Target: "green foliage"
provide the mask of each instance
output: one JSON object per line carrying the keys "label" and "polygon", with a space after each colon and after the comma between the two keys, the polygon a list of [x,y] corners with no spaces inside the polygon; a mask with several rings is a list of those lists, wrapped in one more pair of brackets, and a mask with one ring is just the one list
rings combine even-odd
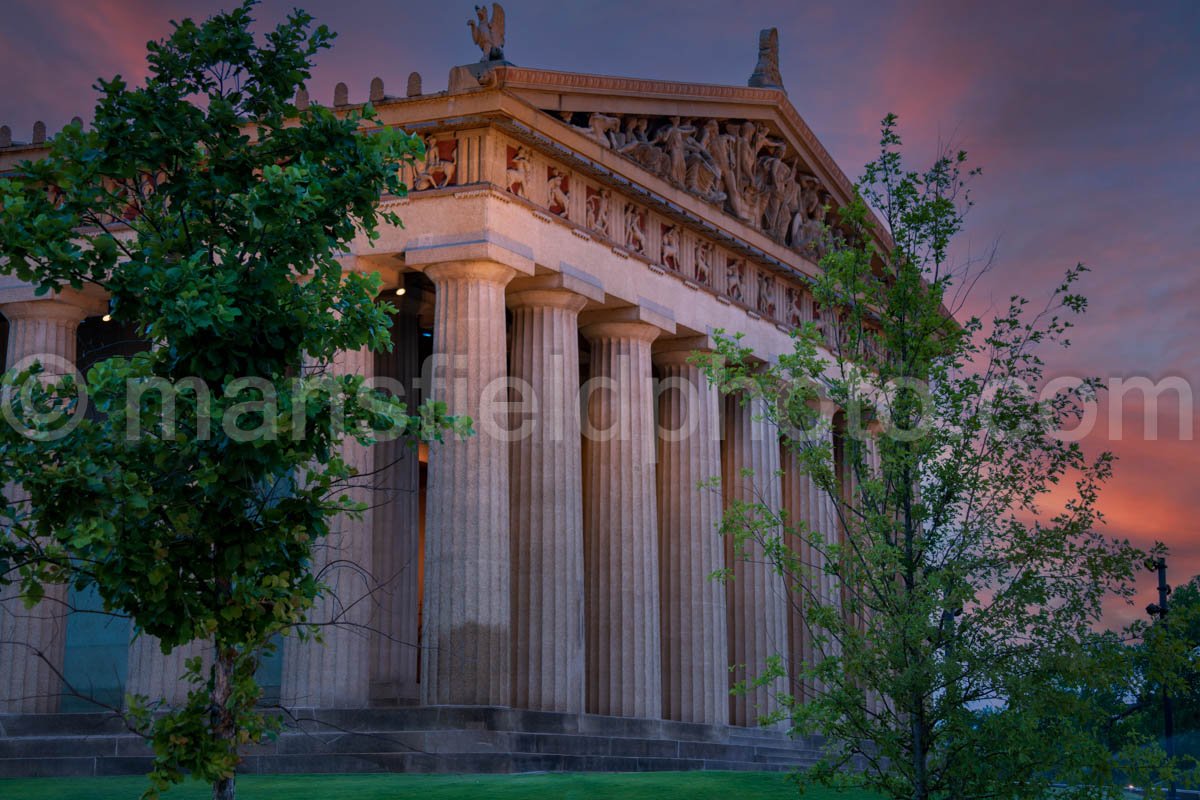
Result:
{"label": "green foliage", "polygon": [[[1063,796],[1118,797],[1115,760],[1104,737],[1112,685],[1125,686],[1129,668],[1119,643],[1094,633],[1105,597],[1131,597],[1134,576],[1147,554],[1099,531],[1098,491],[1111,474],[1113,457],[1106,452],[1092,458],[1060,431],[1079,423],[1098,385],[1087,379],[1043,395],[1042,347],[1068,344],[1072,321],[1087,305],[1074,287],[1086,268],[1070,268],[1044,309],[1033,313],[1019,296],[991,320],[953,317],[972,275],[948,266],[948,249],[970,203],[965,153],[947,154],[921,173],[904,168],[895,117],[884,119],[878,159],[867,166],[853,202],[842,208],[813,290],[821,321],[794,331],[794,350],[767,367],[755,366],[737,336],[719,336],[717,352],[694,357],[721,390],[760,394],[797,467],[830,499],[840,532],[834,537],[763,504],[733,504],[722,528],[739,546],[756,541],[784,576],[818,655],[812,663],[790,665],[797,682],[779,699],[797,734],[822,733],[833,745],[820,764],[801,777],[806,785],[864,786],[894,798],[1042,798],[1055,780],[1071,784]],[[833,595],[814,590],[822,576],[840,587]]]}
{"label": "green foliage", "polygon": [[[1140,620],[1133,625],[1130,634],[1138,642],[1132,652],[1136,667],[1137,682],[1134,687],[1137,697],[1135,705],[1140,712],[1129,722],[1147,735],[1160,736],[1163,729],[1161,696],[1164,689],[1171,694],[1174,710],[1174,721],[1177,730],[1188,732],[1200,731],[1200,577],[1193,577],[1189,582],[1175,588],[1169,597],[1167,616],[1158,618],[1152,624]],[[1192,755],[1200,758],[1200,748],[1194,748]]]}
{"label": "green foliage", "polygon": [[[1170,594],[1167,615],[1149,623],[1139,620],[1132,624],[1126,637],[1134,642],[1124,652],[1130,663],[1131,681],[1121,696],[1110,702],[1109,742],[1121,761],[1121,771],[1128,775],[1130,782],[1147,788],[1147,796],[1162,796],[1162,788],[1172,781],[1179,787],[1194,788],[1200,786],[1200,694],[1200,578],[1194,578]],[[1164,694],[1169,696],[1173,712],[1173,754],[1168,752],[1164,723]]]}
{"label": "green foliage", "polygon": [[199,779],[229,783],[238,764],[237,745],[269,737],[277,724],[254,709],[260,694],[252,676],[274,637],[299,625],[322,589],[310,569],[314,543],[327,534],[332,515],[360,511],[341,491],[355,475],[339,454],[346,436],[368,445],[378,435],[429,439],[470,434],[470,420],[449,417],[444,405],[430,403],[410,418],[402,401],[364,387],[362,376],[324,373],[337,351],[390,348],[388,306],[377,302],[378,276],[344,272],[337,258],[355,241],[374,241],[380,224],[400,221],[377,207],[381,193],[405,194],[398,167],[422,156],[420,139],[380,123],[371,107],[340,117],[317,105],[299,113],[290,100],[310,74],[311,60],[334,36],[301,10],[259,38],[253,32],[250,0],[201,24],[185,19],[166,40],[149,45],[150,78],[138,89],[118,78],[100,83],[93,127],[71,126],[55,137],[45,158],[23,164],[18,176],[0,180],[0,269],[36,286],[40,294],[99,286],[110,296],[113,319],[132,325],[152,346],[133,358],[101,361],[85,377],[93,411],[80,420],[73,379],[48,379],[36,368],[5,376],[11,411],[29,430],[3,426],[0,441],[0,481],[20,483],[30,502],[5,509],[11,526],[0,555],[18,567],[22,592],[32,604],[50,581],[96,586],[107,611],[131,616],[139,632],[160,638],[165,652],[199,638],[212,643],[216,660],[210,670],[190,663],[191,694],[185,707],[164,713],[153,698],[131,698],[128,721],[150,738],[157,754],[151,796],[190,773]]}

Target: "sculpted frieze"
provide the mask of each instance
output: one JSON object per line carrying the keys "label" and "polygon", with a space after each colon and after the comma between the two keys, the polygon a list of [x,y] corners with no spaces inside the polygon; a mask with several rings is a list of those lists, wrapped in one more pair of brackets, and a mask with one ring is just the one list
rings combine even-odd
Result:
{"label": "sculpted frieze", "polygon": [[[793,326],[812,319],[811,294],[790,276],[778,274],[722,246],[674,215],[668,217],[596,180],[540,154],[529,144],[503,138],[495,151],[502,159],[497,177],[504,190],[533,203],[543,222],[558,217],[584,238],[607,240],[619,255],[635,255],[677,277],[743,306],[750,316]],[[812,250],[830,237],[820,224],[829,212],[816,178],[797,171],[797,162],[784,156],[787,147],[760,124],[738,122],[723,127],[717,119],[698,124],[676,117],[656,129],[646,117],[623,118],[593,115],[591,131],[630,158],[658,161],[668,178],[699,197],[724,203],[728,189],[735,191],[765,231]],[[474,149],[462,135],[444,131],[425,135],[425,157],[411,168],[411,188],[415,192],[457,185],[465,180]]]}

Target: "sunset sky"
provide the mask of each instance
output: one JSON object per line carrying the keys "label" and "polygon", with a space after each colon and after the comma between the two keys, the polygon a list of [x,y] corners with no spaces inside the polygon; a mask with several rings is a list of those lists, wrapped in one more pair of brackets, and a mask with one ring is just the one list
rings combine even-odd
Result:
{"label": "sunset sky", "polygon": [[[507,57],[522,66],[711,83],[743,84],[755,64],[758,29],[779,27],[783,78],[792,103],[852,179],[873,154],[881,116],[897,112],[913,166],[924,165],[944,142],[965,149],[984,171],[973,187],[976,203],[958,252],[961,258],[995,252],[995,267],[974,293],[969,309],[982,313],[1017,292],[1041,300],[1069,266],[1080,260],[1094,269],[1082,286],[1093,302],[1070,351],[1047,353],[1052,375],[1182,378],[1200,390],[1200,4],[1194,0],[1131,2],[799,2],[795,0],[584,3],[508,0]],[[73,116],[90,117],[96,76],[145,77],[145,41],[168,34],[170,18],[207,15],[232,3],[167,0],[5,0],[0,11],[0,120],[26,141],[36,119],[55,132]],[[365,100],[371,77],[382,76],[389,94],[402,94],[408,72],[421,71],[426,91],[444,89],[450,67],[478,59],[467,28],[473,2],[410,2],[406,0],[265,0],[257,16],[271,22],[299,3],[340,34],[333,50],[321,56],[310,94],[330,103],[336,81],[348,83],[352,100]],[[1200,572],[1200,446],[1181,437],[1180,404],[1170,392],[1159,404],[1158,441],[1146,441],[1137,394],[1125,403],[1123,439],[1109,442],[1106,407],[1088,446],[1115,450],[1121,460],[1103,500],[1111,532],[1147,545],[1158,538],[1170,544],[1173,583]],[[1146,574],[1137,607],[1112,611],[1113,623],[1135,614],[1151,599],[1153,576]],[[1181,409],[1197,426],[1195,401],[1189,397]]]}

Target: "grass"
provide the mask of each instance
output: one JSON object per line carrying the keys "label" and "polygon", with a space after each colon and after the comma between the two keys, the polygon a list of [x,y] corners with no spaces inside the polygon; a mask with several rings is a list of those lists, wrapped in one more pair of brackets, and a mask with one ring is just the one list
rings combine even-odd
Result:
{"label": "grass", "polygon": [[[459,800],[463,798],[498,800],[533,798],[540,800],[742,800],[797,800],[797,789],[779,773],[718,772],[659,773],[600,773],[513,775],[414,775],[400,774],[247,776],[238,778],[238,796],[243,800],[400,800],[408,798],[423,800]],[[135,800],[147,786],[141,777],[0,779],[0,798],[19,800]],[[211,796],[207,786],[189,782],[163,795],[166,800],[200,800]],[[805,800],[858,800],[868,795],[812,790],[805,794]]]}

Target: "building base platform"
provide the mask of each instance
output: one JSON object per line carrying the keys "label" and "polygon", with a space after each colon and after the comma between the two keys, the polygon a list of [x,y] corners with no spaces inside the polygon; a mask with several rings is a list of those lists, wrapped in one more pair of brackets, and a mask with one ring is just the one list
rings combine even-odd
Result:
{"label": "building base platform", "polygon": [[[514,773],[547,771],[788,770],[812,764],[820,756],[820,738],[794,739],[779,731],[651,720],[527,711],[491,707],[444,707],[348,710],[298,709],[276,741],[247,749],[242,774],[402,772],[431,773]],[[151,768],[152,756],[146,745],[111,714],[57,714],[53,715],[0,715],[0,777],[140,775]]]}

